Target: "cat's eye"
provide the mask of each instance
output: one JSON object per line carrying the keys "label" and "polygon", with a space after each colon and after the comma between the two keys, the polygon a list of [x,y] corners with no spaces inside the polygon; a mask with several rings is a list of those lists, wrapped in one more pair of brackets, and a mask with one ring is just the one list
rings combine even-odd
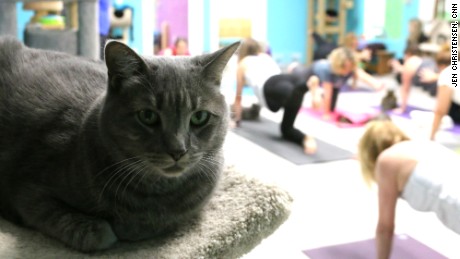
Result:
{"label": "cat's eye", "polygon": [[191,120],[190,121],[193,126],[201,126],[205,125],[208,121],[210,117],[210,113],[206,111],[197,111],[191,116]]}
{"label": "cat's eye", "polygon": [[146,125],[151,126],[152,126],[159,122],[159,116],[154,111],[150,110],[142,110],[138,112],[138,117],[141,122]]}

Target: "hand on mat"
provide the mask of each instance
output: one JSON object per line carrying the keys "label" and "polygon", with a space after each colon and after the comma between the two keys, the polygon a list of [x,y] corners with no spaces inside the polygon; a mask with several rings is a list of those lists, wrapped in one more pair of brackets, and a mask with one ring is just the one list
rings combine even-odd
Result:
{"label": "hand on mat", "polygon": [[403,114],[405,111],[405,109],[401,107],[399,107],[392,110],[392,112],[396,114]]}
{"label": "hand on mat", "polygon": [[303,143],[304,153],[310,155],[316,153],[317,148],[317,144],[316,141],[313,137],[309,136],[305,136],[304,139]]}

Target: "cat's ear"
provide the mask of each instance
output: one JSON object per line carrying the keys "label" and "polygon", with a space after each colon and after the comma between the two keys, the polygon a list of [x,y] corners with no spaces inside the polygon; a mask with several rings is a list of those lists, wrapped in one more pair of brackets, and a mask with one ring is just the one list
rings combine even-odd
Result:
{"label": "cat's ear", "polygon": [[236,42],[232,44],[213,53],[200,56],[194,58],[197,63],[203,67],[203,73],[205,78],[209,80],[214,84],[219,85],[221,80],[223,71],[229,60],[238,48],[241,42]]}
{"label": "cat's ear", "polygon": [[109,79],[111,84],[117,84],[123,80],[129,78],[133,76],[145,74],[147,70],[147,66],[143,59],[137,54],[131,48],[124,44],[120,42],[116,41],[111,41],[106,44],[105,49],[105,60],[108,70]]}

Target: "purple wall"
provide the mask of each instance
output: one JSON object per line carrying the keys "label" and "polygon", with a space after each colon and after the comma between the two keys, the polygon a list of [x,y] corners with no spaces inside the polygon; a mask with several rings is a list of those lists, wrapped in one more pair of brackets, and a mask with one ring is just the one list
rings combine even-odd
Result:
{"label": "purple wall", "polygon": [[177,37],[183,37],[188,38],[188,0],[157,0],[157,11],[156,30],[160,32],[162,22],[168,22],[170,29],[170,39],[169,45],[173,44],[173,43]]}

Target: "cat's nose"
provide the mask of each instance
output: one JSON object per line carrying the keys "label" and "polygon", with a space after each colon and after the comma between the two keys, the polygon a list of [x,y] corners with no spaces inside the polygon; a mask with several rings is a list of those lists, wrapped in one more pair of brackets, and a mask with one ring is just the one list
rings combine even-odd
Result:
{"label": "cat's nose", "polygon": [[169,154],[172,158],[176,161],[180,160],[187,152],[187,150],[185,149],[182,149],[178,150],[170,151]]}

